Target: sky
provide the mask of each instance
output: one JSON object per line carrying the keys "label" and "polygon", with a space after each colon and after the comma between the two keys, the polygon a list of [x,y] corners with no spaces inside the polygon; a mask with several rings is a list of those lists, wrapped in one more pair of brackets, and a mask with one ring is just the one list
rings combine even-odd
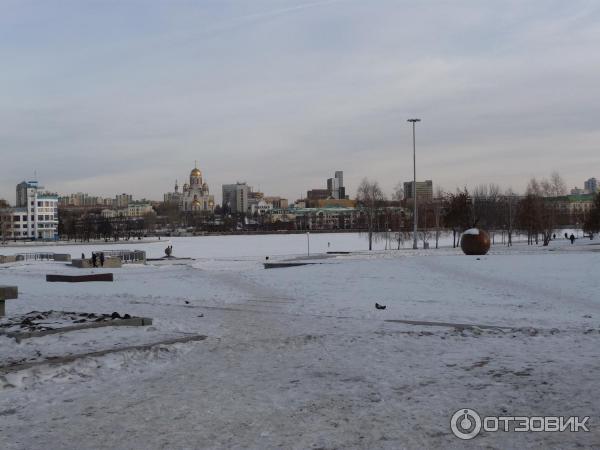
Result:
{"label": "sky", "polygon": [[312,188],[324,188],[336,170],[344,170],[346,192],[353,196],[362,177],[378,181],[389,195],[398,182],[412,180],[412,128],[406,120],[416,116],[417,179],[429,179],[447,191],[488,182],[523,192],[528,180],[558,171],[571,188],[600,173],[600,5],[599,1],[455,0],[451,1],[351,0],[71,0],[0,0],[0,196],[14,203],[15,184],[35,176],[47,189],[64,194],[80,191],[109,197],[125,191],[139,198],[161,199],[176,181],[185,182],[196,160],[219,203],[222,184],[245,181],[257,190],[295,200]]}

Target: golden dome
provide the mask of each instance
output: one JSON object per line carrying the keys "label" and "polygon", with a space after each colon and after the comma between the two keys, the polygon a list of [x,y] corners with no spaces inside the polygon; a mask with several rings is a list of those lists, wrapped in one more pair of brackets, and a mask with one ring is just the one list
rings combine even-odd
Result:
{"label": "golden dome", "polygon": [[193,177],[200,177],[202,175],[200,170],[198,168],[194,168],[191,172],[190,176]]}
{"label": "golden dome", "polygon": [[195,206],[199,206],[197,207],[201,206],[201,205],[200,201],[197,200],[193,200],[192,205]]}

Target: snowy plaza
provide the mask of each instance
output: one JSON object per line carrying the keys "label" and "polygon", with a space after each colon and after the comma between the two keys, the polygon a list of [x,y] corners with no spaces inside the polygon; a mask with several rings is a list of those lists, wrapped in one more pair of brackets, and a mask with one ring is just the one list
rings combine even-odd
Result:
{"label": "snowy plaza", "polygon": [[[512,247],[496,244],[485,257],[466,256],[445,237],[441,249],[386,249],[383,241],[370,253],[364,236],[350,234],[279,235],[193,237],[139,243],[1,247],[0,254],[38,251],[68,253],[74,258],[97,251],[123,248],[146,251],[149,259],[161,258],[170,243],[176,257],[192,259],[150,261],[114,269],[78,269],[60,262],[29,261],[0,265],[0,285],[18,285],[20,298],[6,302],[7,317],[38,311],[131,315],[153,319],[152,326],[95,328],[17,340],[0,335],[0,432],[3,449],[139,449],[222,448],[282,449],[413,448],[591,448],[600,444],[600,389],[598,352],[600,340],[599,241],[555,239],[547,248],[519,242]],[[589,432],[484,432],[471,441],[461,441],[450,432],[450,417],[464,407],[486,416],[590,416]],[[46,283],[45,274],[76,274],[113,272],[114,282]],[[307,262],[311,265],[266,270],[263,266],[267,257],[270,262]],[[387,309],[375,309],[376,301]]]}

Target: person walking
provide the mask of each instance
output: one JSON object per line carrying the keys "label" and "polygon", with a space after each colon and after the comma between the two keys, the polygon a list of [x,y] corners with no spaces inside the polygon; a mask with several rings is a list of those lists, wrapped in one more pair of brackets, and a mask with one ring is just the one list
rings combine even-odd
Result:
{"label": "person walking", "polygon": [[97,266],[97,255],[96,253],[92,253],[92,265],[95,269]]}
{"label": "person walking", "polygon": [[102,251],[100,254],[100,264],[102,268],[104,266],[105,258],[104,254]]}
{"label": "person walking", "polygon": [[573,246],[575,238],[574,234],[572,234],[571,233],[570,238],[571,243]]}

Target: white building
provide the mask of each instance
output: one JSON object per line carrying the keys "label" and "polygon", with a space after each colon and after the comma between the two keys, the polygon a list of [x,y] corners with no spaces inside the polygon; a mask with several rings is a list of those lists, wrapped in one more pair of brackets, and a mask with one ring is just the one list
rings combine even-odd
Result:
{"label": "white building", "polygon": [[8,238],[16,239],[49,240],[58,239],[58,194],[41,191],[45,188],[39,185],[37,181],[24,181],[16,186],[16,207],[9,210],[9,213],[12,219],[7,230]]}
{"label": "white building", "polygon": [[128,204],[126,208],[114,209],[105,209],[101,211],[101,216],[104,218],[129,217],[142,217],[148,214],[156,214],[150,203],[140,202],[133,202]]}
{"label": "white building", "polygon": [[253,215],[257,212],[260,216],[267,212],[273,209],[273,204],[268,202],[263,198],[264,199],[260,199],[257,203],[253,203],[251,206],[250,211],[251,215]]}
{"label": "white building", "polygon": [[141,217],[148,214],[153,214],[155,212],[150,203],[138,202],[133,202],[128,205],[127,210],[127,217]]}

